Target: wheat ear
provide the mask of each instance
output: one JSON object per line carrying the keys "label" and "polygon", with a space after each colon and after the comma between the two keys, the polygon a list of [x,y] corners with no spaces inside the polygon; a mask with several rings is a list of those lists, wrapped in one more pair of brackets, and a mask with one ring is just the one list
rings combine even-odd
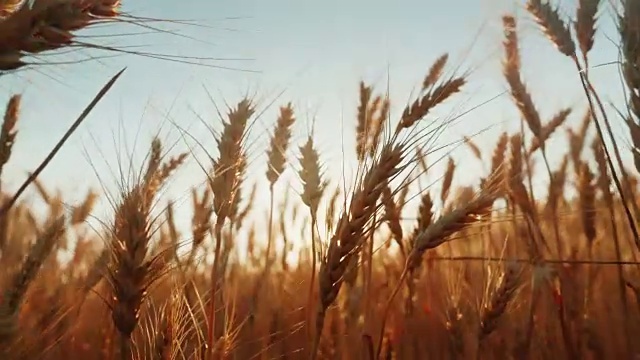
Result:
{"label": "wheat ear", "polygon": [[171,160],[165,167],[161,166],[161,143],[156,137],[152,143],[152,148],[146,172],[138,184],[123,194],[122,201],[116,211],[112,232],[113,242],[111,249],[111,264],[109,268],[108,277],[113,292],[111,307],[112,319],[120,338],[120,356],[124,359],[131,359],[133,355],[131,351],[131,337],[138,324],[140,308],[146,297],[149,288],[157,279],[163,264],[159,260],[163,257],[159,255],[150,257],[148,253],[150,244],[153,223],[151,213],[156,195],[163,185],[170,171],[162,171],[172,167]]}
{"label": "wheat ear", "polygon": [[492,333],[496,330],[500,319],[505,312],[508,305],[511,301],[519,284],[520,278],[520,269],[516,266],[512,264],[506,267],[499,286],[492,296],[491,299],[481,314],[478,334],[479,350],[484,340]]}
{"label": "wheat ear", "polygon": [[217,218],[214,227],[215,246],[214,255],[214,263],[211,270],[212,293],[210,304],[208,323],[208,345],[211,353],[215,350],[214,344],[216,336],[216,305],[217,291],[221,281],[220,274],[223,238],[222,229],[227,219],[232,220],[237,216],[242,182],[247,163],[244,147],[244,142],[246,137],[248,120],[254,115],[255,109],[251,101],[245,98],[240,101],[234,109],[230,109],[227,116],[229,121],[223,121],[223,132],[216,140],[218,144],[218,158],[213,161],[213,174],[209,179],[209,183],[213,196],[213,208]]}
{"label": "wheat ear", "polygon": [[[10,98],[5,111],[3,123],[0,132],[0,180],[1,178],[2,170],[10,158],[12,149],[14,144],[17,133],[16,127],[18,119],[21,100],[21,95],[15,95]],[[0,184],[0,190],[1,188],[1,182]]]}
{"label": "wheat ear", "polygon": [[0,21],[0,71],[8,71],[18,69],[28,64],[23,58],[27,54],[37,55],[44,52],[72,46],[76,44],[74,32],[107,19],[114,19],[119,16],[120,0],[80,0],[58,1],[34,0],[36,1],[22,1],[17,4],[10,4],[11,8],[7,12],[8,6],[0,9],[0,15],[4,15]]}
{"label": "wheat ear", "polygon": [[335,232],[331,238],[329,245],[319,271],[319,281],[320,299],[316,321],[316,333],[313,345],[313,359],[317,356],[319,342],[324,326],[324,320],[327,308],[335,301],[344,279],[345,272],[350,262],[359,252],[372,227],[370,221],[378,209],[378,200],[382,193],[384,184],[395,176],[402,168],[401,164],[405,154],[404,149],[401,145],[386,144],[380,152],[379,158],[375,161],[364,175],[358,188],[355,192],[347,210],[340,218]]}

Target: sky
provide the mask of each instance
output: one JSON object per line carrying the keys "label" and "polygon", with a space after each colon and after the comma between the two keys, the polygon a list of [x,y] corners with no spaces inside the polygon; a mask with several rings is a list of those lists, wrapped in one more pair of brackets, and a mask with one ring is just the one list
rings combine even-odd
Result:
{"label": "sky", "polygon": [[[41,179],[50,189],[59,189],[70,206],[81,200],[89,188],[99,189],[103,186],[113,194],[119,178],[118,167],[133,155],[138,168],[154,134],[160,134],[167,147],[175,145],[172,154],[193,149],[194,157],[172,181],[165,197],[177,201],[181,222],[189,222],[190,186],[204,182],[205,177],[195,160],[207,160],[195,140],[215,156],[215,141],[202,123],[221,129],[215,103],[224,111],[227,103],[233,105],[246,94],[255,95],[261,115],[251,131],[249,177],[260,178],[265,173],[264,156],[278,107],[290,101],[296,109],[297,119],[290,159],[295,159],[298,145],[302,144],[314,123],[314,136],[329,174],[340,174],[345,158],[348,166],[353,166],[355,118],[359,81],[364,80],[380,92],[390,91],[393,112],[399,112],[412,97],[432,62],[442,54],[449,53],[449,71],[471,69],[468,86],[426,121],[437,122],[462,114],[437,141],[439,145],[452,144],[468,134],[488,155],[501,131],[519,129],[519,116],[507,93],[500,69],[502,32],[501,16],[509,12],[518,18],[524,78],[545,122],[563,107],[575,107],[567,125],[576,126],[583,116],[586,103],[572,61],[557,52],[524,10],[524,1],[504,0],[367,0],[268,0],[187,0],[123,0],[123,12],[138,16],[175,21],[146,23],[170,32],[161,32],[124,24],[102,26],[86,33],[78,40],[149,53],[191,57],[194,65],[142,56],[82,50],[62,56],[37,59],[50,63],[0,78],[0,99],[8,99],[11,94],[23,93],[23,103],[16,146],[2,177],[8,188],[16,188],[41,161],[106,81],[125,66],[126,71],[43,173]],[[623,105],[622,89],[618,73],[615,22],[608,2],[602,9],[596,45],[591,54],[591,75],[605,101]],[[486,170],[465,147],[456,147],[451,154],[460,167],[455,182],[474,183]],[[552,164],[558,163],[567,146],[560,135],[551,140],[549,151]],[[103,201],[95,216],[108,223],[112,209]],[[290,170],[280,186],[300,189],[294,172]],[[575,0],[560,2],[565,16],[574,17]],[[53,62],[84,59],[90,56],[102,56],[94,60],[71,65]],[[617,118],[613,126],[621,137],[627,136],[623,123]],[[428,179],[436,180],[442,173],[437,166]],[[33,192],[23,199],[36,202]],[[542,188],[547,179],[543,177],[536,181]],[[184,138],[180,128],[190,134]]]}

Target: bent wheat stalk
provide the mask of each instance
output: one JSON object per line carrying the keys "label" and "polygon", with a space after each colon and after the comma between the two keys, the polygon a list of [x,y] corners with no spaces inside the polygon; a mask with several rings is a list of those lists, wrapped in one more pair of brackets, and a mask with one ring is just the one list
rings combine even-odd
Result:
{"label": "bent wheat stalk", "polygon": [[18,199],[27,188],[38,176],[46,167],[70,137],[91,112],[100,101],[108,92],[126,69],[125,67],[115,75],[105,84],[94,98],[75,121],[41,163],[25,181],[16,192],[0,209],[0,217],[5,216],[8,210],[15,204]]}

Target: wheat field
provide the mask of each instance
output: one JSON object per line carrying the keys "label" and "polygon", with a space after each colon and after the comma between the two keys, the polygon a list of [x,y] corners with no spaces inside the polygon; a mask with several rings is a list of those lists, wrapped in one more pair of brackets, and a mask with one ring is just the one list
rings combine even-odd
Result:
{"label": "wheat field", "polygon": [[[640,237],[638,233],[640,157],[640,0],[622,0],[617,19],[621,79],[628,97],[626,107],[608,112],[588,72],[599,10],[609,4],[598,0],[580,0],[571,19],[543,0],[527,0],[527,15],[562,57],[576,65],[570,76],[580,81],[588,107],[559,109],[551,119],[543,119],[529,90],[522,71],[517,18],[510,14],[498,14],[504,31],[501,60],[504,83],[521,122],[522,131],[502,134],[490,150],[481,149],[470,136],[458,139],[463,148],[488,170],[471,186],[453,186],[455,177],[465,173],[465,165],[446,156],[444,174],[437,174],[439,192],[421,180],[434,172],[433,148],[443,124],[432,117],[433,110],[455,99],[470,81],[466,72],[452,69],[448,53],[435,59],[426,74],[415,74],[420,91],[396,118],[391,116],[389,96],[363,81],[358,88],[357,116],[351,123],[355,131],[357,173],[349,184],[330,179],[323,156],[312,134],[297,144],[291,134],[298,121],[298,110],[289,103],[281,103],[265,149],[248,148],[247,132],[258,112],[253,98],[236,99],[226,111],[212,156],[201,164],[205,188],[191,188],[191,227],[183,229],[176,225],[176,206],[159,201],[159,195],[192,154],[172,153],[158,137],[149,144],[147,157],[134,180],[123,182],[111,216],[99,232],[87,225],[100,193],[93,192],[71,209],[37,177],[86,117],[123,73],[119,72],[104,87],[43,162],[19,188],[2,190],[0,217],[0,350],[3,359],[362,359],[631,359],[640,356],[640,343],[633,340],[640,328]],[[30,60],[40,54],[77,46],[75,33],[99,23],[133,19],[120,11],[120,0],[0,0],[0,75],[38,66]],[[0,135],[0,173],[10,171],[13,145],[20,140],[21,94],[8,98]],[[247,183],[250,152],[266,152],[267,172],[258,176],[269,190],[267,212],[257,211],[255,184]],[[558,167],[550,167],[548,139],[565,137],[568,143]],[[301,190],[279,193],[276,186],[286,171],[293,172]],[[47,215],[41,219],[22,195],[34,191],[47,205]],[[547,192],[533,195],[533,176],[549,179]],[[622,121],[629,141],[622,143],[612,128]],[[577,128],[564,124],[570,115],[583,118]],[[292,262],[292,243],[303,244]],[[60,260],[64,251],[72,254],[69,261]]]}

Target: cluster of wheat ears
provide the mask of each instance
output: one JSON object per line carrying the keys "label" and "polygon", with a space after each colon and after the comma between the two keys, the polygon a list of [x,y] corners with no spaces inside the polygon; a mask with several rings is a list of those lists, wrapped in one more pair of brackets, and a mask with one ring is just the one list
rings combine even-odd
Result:
{"label": "cluster of wheat ears", "polygon": [[[579,0],[574,20],[566,21],[556,8],[539,0],[528,0],[526,9],[558,51],[574,64],[588,105],[585,109],[562,109],[545,122],[522,78],[516,18],[504,14],[503,75],[523,127],[519,133],[502,133],[490,154],[485,154],[468,138],[463,140],[478,161],[490,161],[489,170],[477,185],[451,189],[458,165],[449,159],[439,195],[418,181],[433,169],[426,159],[440,128],[424,127],[432,111],[466,86],[468,75],[447,75],[448,55],[439,56],[423,79],[419,96],[392,120],[389,98],[361,82],[356,123],[357,176],[352,184],[332,186],[312,135],[292,151],[292,129],[296,122],[295,108],[282,105],[270,139],[266,177],[271,192],[266,231],[258,228],[253,195],[247,193],[247,131],[257,112],[254,102],[247,97],[228,110],[216,140],[217,152],[204,167],[207,181],[204,191],[194,187],[192,228],[187,232],[177,228],[171,203],[156,215],[159,191],[190,156],[186,153],[168,157],[159,138],[152,141],[145,167],[132,185],[123,187],[107,230],[97,235],[86,224],[99,194],[92,193],[70,211],[59,195],[51,195],[37,176],[121,73],[110,80],[47,157],[16,192],[3,189],[0,213],[0,350],[2,359],[261,359],[524,358],[632,358],[640,353],[640,344],[632,339],[640,329],[640,239],[636,222],[640,217],[637,189],[640,155],[633,150],[634,166],[625,166],[608,117],[625,121],[635,150],[640,144],[640,0],[624,0],[618,10],[621,57],[620,66],[627,95],[626,106],[614,114],[607,113],[589,75],[589,53],[593,46],[600,0]],[[76,32],[97,23],[126,20],[118,0],[0,0],[0,72],[5,73],[34,65],[42,53],[89,44],[77,41]],[[21,96],[9,98],[0,132],[0,172],[7,165],[18,130]],[[570,145],[558,169],[552,170],[547,159],[547,140],[559,134],[567,119],[576,114],[584,119],[578,129],[565,128]],[[276,206],[276,185],[287,167],[294,168],[302,187]],[[42,221],[19,196],[33,187],[48,205],[48,216]],[[533,175],[550,179],[547,194],[536,199],[531,188]],[[292,239],[305,245],[295,265],[288,261]],[[58,252],[73,250],[71,261],[60,262]],[[240,249],[235,236],[246,234],[249,246]],[[420,201],[417,210],[405,205],[413,198]],[[543,160],[542,171],[534,171],[535,159]],[[577,196],[570,198],[564,192],[572,186]],[[297,232],[289,224],[302,224]]]}

